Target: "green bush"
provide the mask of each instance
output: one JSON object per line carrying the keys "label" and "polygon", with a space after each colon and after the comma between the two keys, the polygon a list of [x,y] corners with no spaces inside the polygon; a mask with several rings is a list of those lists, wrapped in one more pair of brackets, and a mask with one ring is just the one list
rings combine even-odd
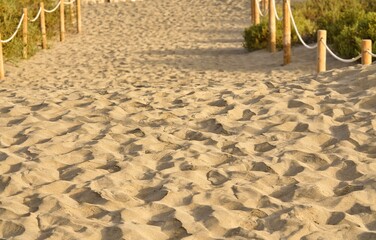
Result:
{"label": "green bush", "polygon": [[244,37],[243,47],[247,49],[248,51],[252,51],[265,48],[267,47],[268,35],[268,26],[267,22],[264,21],[257,25],[251,26],[245,30],[243,37]]}

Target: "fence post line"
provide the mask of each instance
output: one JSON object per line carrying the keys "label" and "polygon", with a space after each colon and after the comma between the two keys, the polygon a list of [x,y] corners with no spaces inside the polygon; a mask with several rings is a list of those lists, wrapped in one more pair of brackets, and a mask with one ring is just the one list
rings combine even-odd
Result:
{"label": "fence post line", "polygon": [[65,39],[65,19],[64,12],[65,14],[64,9],[64,0],[60,0],[61,4],[60,2],[60,40],[62,43]]}
{"label": "fence post line", "polygon": [[273,53],[276,52],[276,21],[274,9],[273,10],[275,0],[269,0],[269,25],[268,23],[269,31],[269,51]]}
{"label": "fence post line", "polygon": [[23,12],[24,16],[23,21],[23,39],[23,58],[26,59],[27,59],[28,53],[27,46],[28,48],[28,13],[27,8],[23,8]]}
{"label": "fence post line", "polygon": [[291,63],[291,25],[289,12],[288,8],[288,4],[290,4],[290,0],[283,0],[283,47],[284,53],[283,58],[284,56],[284,62],[283,60],[284,65]]}
{"label": "fence post line", "polygon": [[47,49],[47,39],[46,30],[45,19],[45,15],[44,2],[40,2],[41,13],[40,18],[42,37],[42,49]]}
{"label": "fence post line", "polygon": [[318,30],[317,35],[317,71],[318,73],[326,71],[326,49],[327,35],[327,31],[325,30]]}
{"label": "fence post line", "polygon": [[5,78],[4,63],[3,52],[2,45],[3,45],[1,41],[1,33],[0,35],[0,80],[4,80]]}
{"label": "fence post line", "polygon": [[256,25],[260,23],[260,17],[257,7],[257,2],[255,2],[260,0],[251,0],[251,11],[252,25]]}
{"label": "fence post line", "polygon": [[361,61],[363,65],[368,65],[372,64],[372,56],[368,51],[372,52],[372,40],[368,39],[364,39],[362,40],[361,49],[362,53],[362,57]]}
{"label": "fence post line", "polygon": [[76,0],[76,9],[77,25],[77,32],[80,33],[81,33],[81,29],[82,31],[81,26],[81,4],[80,0]]}

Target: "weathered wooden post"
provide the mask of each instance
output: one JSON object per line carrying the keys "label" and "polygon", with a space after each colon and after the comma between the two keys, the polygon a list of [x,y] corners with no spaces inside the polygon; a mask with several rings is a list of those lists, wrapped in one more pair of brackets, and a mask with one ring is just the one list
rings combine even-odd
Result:
{"label": "weathered wooden post", "polygon": [[23,41],[23,58],[26,59],[28,55],[28,49],[27,51],[28,43],[28,13],[27,8],[23,8],[23,16],[24,14],[23,23]]}
{"label": "weathered wooden post", "polygon": [[260,17],[257,7],[257,4],[259,3],[255,2],[260,0],[251,0],[251,11],[252,25],[256,25],[260,23]]}
{"label": "weathered wooden post", "polygon": [[284,62],[283,60],[284,65],[291,63],[291,24],[290,19],[289,8],[290,0],[283,0],[283,38]]}
{"label": "weathered wooden post", "polygon": [[5,78],[4,64],[3,53],[2,47],[1,34],[0,35],[0,80],[4,80]]}
{"label": "weathered wooden post", "polygon": [[80,33],[81,33],[82,29],[81,28],[81,2],[80,0],[76,0],[76,9],[77,25],[77,32]]}
{"label": "weathered wooden post", "polygon": [[42,36],[42,47],[43,49],[47,49],[47,37],[46,32],[45,15],[44,2],[40,2],[40,7],[41,11],[40,20]]}
{"label": "weathered wooden post", "polygon": [[69,6],[70,20],[71,25],[73,26],[74,22],[74,6],[72,2]]}
{"label": "weathered wooden post", "polygon": [[64,7],[64,0],[60,0],[60,41],[64,41],[65,39],[65,24]]}
{"label": "weathered wooden post", "polygon": [[326,49],[327,35],[327,31],[325,30],[318,30],[317,35],[317,71],[318,73],[326,71]]}
{"label": "weathered wooden post", "polygon": [[361,44],[362,52],[362,59],[361,61],[363,65],[368,65],[372,64],[372,55],[368,52],[372,52],[372,40],[368,39],[364,39],[363,41],[362,39],[362,46]]}
{"label": "weathered wooden post", "polygon": [[276,0],[269,0],[269,26],[268,24],[269,30],[269,51],[272,52],[276,52],[276,21],[274,9],[274,1]]}

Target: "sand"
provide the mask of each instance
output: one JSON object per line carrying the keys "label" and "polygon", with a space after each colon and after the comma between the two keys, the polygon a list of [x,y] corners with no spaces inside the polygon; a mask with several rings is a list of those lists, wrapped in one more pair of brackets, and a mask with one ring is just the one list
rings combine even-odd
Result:
{"label": "sand", "polygon": [[315,52],[299,47],[293,48],[293,64],[282,67],[282,52],[271,54],[264,50],[248,53],[241,47],[242,31],[249,23],[249,1],[145,0],[133,2],[90,5],[83,6],[83,35],[67,34],[66,42],[53,44],[52,48],[18,64],[6,63],[7,79],[0,83],[0,239],[105,239],[356,239],[376,239],[376,64],[365,68],[359,65],[345,66],[329,57],[329,71],[318,76],[315,72]]}

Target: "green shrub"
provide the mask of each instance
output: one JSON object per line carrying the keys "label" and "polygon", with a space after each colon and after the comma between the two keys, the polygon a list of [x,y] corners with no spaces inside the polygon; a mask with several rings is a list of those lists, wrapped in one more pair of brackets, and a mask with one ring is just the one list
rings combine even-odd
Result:
{"label": "green shrub", "polygon": [[265,48],[267,47],[268,35],[268,26],[267,22],[264,21],[260,23],[261,24],[250,26],[249,28],[245,29],[243,37],[244,37],[243,47],[247,49],[248,51],[252,51]]}

